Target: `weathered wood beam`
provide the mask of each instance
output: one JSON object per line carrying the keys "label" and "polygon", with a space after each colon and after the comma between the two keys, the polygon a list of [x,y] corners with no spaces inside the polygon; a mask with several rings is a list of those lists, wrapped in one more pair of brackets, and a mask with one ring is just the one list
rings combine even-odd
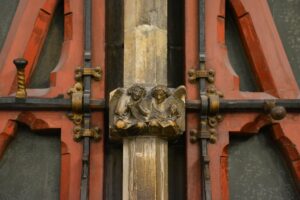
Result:
{"label": "weathered wood beam", "polygon": [[[149,87],[160,84],[167,85],[167,0],[128,0],[124,2],[124,87],[129,87],[135,84],[139,84]],[[123,200],[146,199],[159,200],[168,199],[168,141],[156,136],[137,136],[135,137],[127,137],[123,139]]]}
{"label": "weathered wood beam", "polygon": [[130,86],[135,83],[144,84],[148,86],[152,86],[158,84],[167,84],[167,0],[128,0],[124,2],[124,87]]}
{"label": "weathered wood beam", "polygon": [[124,88],[119,88],[110,93],[110,138],[123,141],[123,200],[149,199],[154,200],[164,200],[168,199],[168,140],[176,138],[183,133],[185,125],[185,87],[181,86],[176,89],[167,88],[167,0],[126,0],[124,6]]}
{"label": "weathered wood beam", "polygon": [[167,141],[159,138],[151,136],[147,137],[140,136],[125,139],[123,145],[123,200],[143,199],[148,200],[164,200],[168,199],[168,146]]}

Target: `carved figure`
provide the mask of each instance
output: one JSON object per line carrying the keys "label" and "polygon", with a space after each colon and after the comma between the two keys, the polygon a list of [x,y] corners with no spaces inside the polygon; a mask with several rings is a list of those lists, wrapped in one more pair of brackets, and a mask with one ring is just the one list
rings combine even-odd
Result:
{"label": "carved figure", "polygon": [[110,102],[110,129],[112,137],[120,137],[134,135],[156,135],[167,138],[171,138],[183,132],[185,127],[185,122],[184,118],[185,112],[185,87],[181,86],[176,89],[170,89],[163,85],[159,85],[152,88],[146,88],[140,85],[134,85],[127,89],[128,90],[121,88],[117,89],[111,93]]}
{"label": "carved figure", "polygon": [[164,127],[171,126],[176,126],[176,113],[178,113],[176,104],[168,104],[168,101],[165,100],[170,97],[171,93],[169,89],[165,86],[161,85],[158,85],[151,90],[151,95],[153,98],[151,104],[151,109],[150,126],[160,126]]}
{"label": "carved figure", "polygon": [[147,118],[150,112],[150,111],[146,109],[147,108],[143,105],[143,99],[146,95],[146,89],[143,87],[139,85],[134,85],[127,90],[127,95],[123,95],[120,99],[118,103],[115,111],[116,117],[117,119],[115,124],[116,128],[121,129],[126,129],[132,126],[136,126],[139,128],[143,128],[145,125],[145,121],[147,121]]}

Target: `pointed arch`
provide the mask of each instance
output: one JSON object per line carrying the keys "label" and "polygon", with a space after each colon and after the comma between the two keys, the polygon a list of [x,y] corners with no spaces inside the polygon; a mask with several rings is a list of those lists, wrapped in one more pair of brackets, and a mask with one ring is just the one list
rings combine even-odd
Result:
{"label": "pointed arch", "polygon": [[[262,88],[262,92],[243,92],[239,91],[239,80],[237,76],[233,71],[228,58],[228,54],[225,42],[225,0],[211,0],[206,2],[206,20],[205,24],[206,28],[206,67],[216,70],[216,86],[218,90],[224,92],[224,99],[262,99],[285,98],[299,98],[299,89],[297,85],[274,24],[272,16],[269,9],[267,1],[255,0],[231,0],[231,5],[236,14],[241,35],[252,67]],[[229,132],[234,132],[242,135],[246,134],[240,130],[246,130],[247,124],[254,122],[258,115],[254,113],[230,113],[224,116],[224,120],[220,124],[218,128],[218,139],[216,144],[211,144],[208,148],[210,160],[212,199],[229,199],[228,186],[227,170],[228,155],[226,150],[229,143]],[[186,136],[187,148],[187,199],[201,199],[200,157],[198,144],[190,142],[189,131],[198,127],[197,115],[193,113],[187,113],[187,132]],[[298,156],[300,148],[300,138],[298,132],[300,126],[296,124],[300,119],[297,115],[289,114],[286,119],[273,127],[280,130],[275,131],[274,135],[281,139],[278,140],[285,151],[289,152],[287,157],[294,173],[294,178],[299,181],[299,163]],[[186,58],[185,62],[186,74],[188,70],[198,65],[198,0],[186,0],[186,32],[185,54]],[[194,100],[198,98],[197,86],[189,83],[186,75],[186,87],[188,92],[187,99]],[[256,124],[257,128],[252,124],[253,132],[257,132],[258,129],[270,122],[261,120]]]}

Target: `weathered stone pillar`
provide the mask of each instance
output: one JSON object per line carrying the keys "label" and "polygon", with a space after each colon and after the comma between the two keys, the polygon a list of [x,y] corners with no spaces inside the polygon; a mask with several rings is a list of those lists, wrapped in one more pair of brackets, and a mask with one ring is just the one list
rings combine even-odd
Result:
{"label": "weathered stone pillar", "polygon": [[167,85],[167,0],[126,0],[124,3],[124,58],[124,86],[126,87],[136,83],[152,86],[158,84]]}
{"label": "weathered stone pillar", "polygon": [[148,200],[168,200],[168,145],[166,140],[153,136],[145,137],[139,136],[124,139],[123,148],[123,200],[143,199]]}
{"label": "weathered stone pillar", "polygon": [[118,88],[110,94],[110,133],[111,139],[123,140],[123,200],[168,200],[168,139],[173,138],[182,133],[184,128],[184,109],[185,88],[170,89],[165,86],[167,83],[167,0],[125,0],[124,6],[124,88]]}

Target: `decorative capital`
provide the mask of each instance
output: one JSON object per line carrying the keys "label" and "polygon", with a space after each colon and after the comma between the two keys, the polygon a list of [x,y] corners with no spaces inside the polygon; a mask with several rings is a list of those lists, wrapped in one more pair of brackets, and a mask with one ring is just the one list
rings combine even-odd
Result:
{"label": "decorative capital", "polygon": [[152,88],[142,86],[137,84],[136,84],[128,88],[118,88],[110,93],[109,118],[110,116],[110,138],[119,140],[124,137],[137,136],[156,136],[168,139],[173,139],[182,134],[185,129],[185,101],[186,91],[184,86],[181,86],[175,89],[168,88],[163,85],[158,85]]}

